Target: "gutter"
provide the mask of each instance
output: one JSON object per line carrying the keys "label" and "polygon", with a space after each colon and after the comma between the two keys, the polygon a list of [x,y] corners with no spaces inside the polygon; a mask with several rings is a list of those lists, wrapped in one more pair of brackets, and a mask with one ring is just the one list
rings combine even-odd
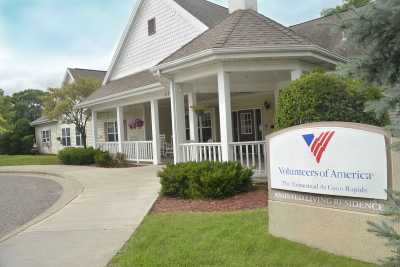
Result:
{"label": "gutter", "polygon": [[348,59],[344,57],[330,51],[319,46],[313,45],[294,45],[292,46],[271,46],[253,47],[251,48],[247,47],[225,48],[213,48],[202,51],[179,59],[169,62],[160,64],[152,68],[152,71],[156,73],[166,69],[177,67],[186,63],[193,61],[202,59],[208,57],[222,55],[237,54],[260,53],[275,53],[282,52],[286,53],[311,52],[317,53],[332,59],[336,61],[345,63],[348,62]]}
{"label": "gutter", "polygon": [[153,84],[124,91],[120,93],[113,94],[95,99],[87,101],[85,101],[75,106],[75,108],[88,108],[88,107],[113,101],[115,101],[123,99],[129,97],[131,97],[144,94],[146,93],[158,91],[164,89],[164,88],[161,83],[156,83],[154,84]]}

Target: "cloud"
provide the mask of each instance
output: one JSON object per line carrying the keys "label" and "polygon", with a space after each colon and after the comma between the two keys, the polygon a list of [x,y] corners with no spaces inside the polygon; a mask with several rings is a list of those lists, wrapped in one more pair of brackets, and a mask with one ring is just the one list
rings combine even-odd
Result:
{"label": "cloud", "polygon": [[115,1],[106,1],[100,4],[93,0],[64,2],[48,0],[24,0],[24,3],[16,3],[13,7],[13,2],[4,2],[0,1],[0,86],[9,94],[29,88],[45,90],[49,87],[59,87],[67,67],[74,67],[96,69],[107,69],[116,44],[128,19],[129,11],[133,0],[121,0],[119,5],[110,12],[112,6],[116,6]]}
{"label": "cloud", "polygon": [[[59,1],[49,0],[0,0],[0,88],[5,89],[8,94],[29,88],[42,89],[59,86],[64,75],[67,67],[74,67],[100,69],[107,69],[116,45],[128,20],[129,14],[133,5],[136,0],[120,0],[116,1],[82,0]],[[322,8],[338,5],[342,0],[307,0],[293,7],[293,0],[260,0],[260,12],[284,24],[289,25],[317,17]],[[217,3],[227,5],[228,0],[212,0]]]}

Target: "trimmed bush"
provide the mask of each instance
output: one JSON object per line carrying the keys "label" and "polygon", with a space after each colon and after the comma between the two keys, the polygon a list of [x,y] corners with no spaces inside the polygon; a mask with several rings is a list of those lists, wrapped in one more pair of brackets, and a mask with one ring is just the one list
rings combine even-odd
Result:
{"label": "trimmed bush", "polygon": [[95,162],[97,166],[102,167],[112,167],[113,165],[113,158],[111,154],[109,152],[105,151],[99,151],[95,156]]}
{"label": "trimmed bush", "polygon": [[97,166],[107,168],[116,168],[127,167],[128,165],[125,154],[121,153],[111,154],[109,152],[99,151],[95,156],[95,162]]}
{"label": "trimmed bush", "polygon": [[66,165],[91,165],[95,163],[95,156],[101,151],[90,148],[86,148],[88,149],[80,148],[75,148],[69,147],[71,148],[66,148],[59,152],[58,156],[61,162]]}
{"label": "trimmed bush", "polygon": [[365,112],[367,102],[379,99],[383,95],[380,89],[373,87],[365,87],[363,83],[357,80],[347,79],[331,74],[316,71],[303,76],[298,80],[291,83],[287,88],[282,90],[279,97],[279,105],[276,114],[276,128],[281,129],[306,123],[325,121],[340,121],[370,124],[378,126],[383,126],[388,122],[387,117],[377,118],[375,112]]}
{"label": "trimmed bush", "polygon": [[204,161],[204,162],[195,163],[197,162],[182,163],[174,165],[168,165],[163,171],[159,172],[162,188],[161,192],[163,195],[188,199],[196,199],[200,198],[211,199],[220,199],[230,197],[242,192],[248,191],[252,186],[251,178],[253,174],[252,170],[242,167],[241,163],[233,162],[229,162],[225,163]]}

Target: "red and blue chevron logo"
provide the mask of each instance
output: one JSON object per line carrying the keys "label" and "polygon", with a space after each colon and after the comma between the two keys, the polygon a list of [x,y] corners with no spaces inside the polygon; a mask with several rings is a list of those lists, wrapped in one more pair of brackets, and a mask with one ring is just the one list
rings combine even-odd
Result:
{"label": "red and blue chevron logo", "polygon": [[310,149],[316,159],[317,163],[319,164],[324,154],[328,147],[328,146],[332,139],[335,133],[335,131],[324,131],[326,132],[322,132],[316,139],[314,134],[309,134],[303,135],[303,137],[306,143]]}

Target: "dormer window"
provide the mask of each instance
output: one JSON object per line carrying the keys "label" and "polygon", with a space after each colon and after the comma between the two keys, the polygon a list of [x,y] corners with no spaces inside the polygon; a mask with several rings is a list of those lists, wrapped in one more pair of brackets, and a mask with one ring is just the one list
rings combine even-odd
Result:
{"label": "dormer window", "polygon": [[148,20],[148,35],[150,36],[155,34],[156,32],[156,20],[155,18],[151,18],[153,19]]}

